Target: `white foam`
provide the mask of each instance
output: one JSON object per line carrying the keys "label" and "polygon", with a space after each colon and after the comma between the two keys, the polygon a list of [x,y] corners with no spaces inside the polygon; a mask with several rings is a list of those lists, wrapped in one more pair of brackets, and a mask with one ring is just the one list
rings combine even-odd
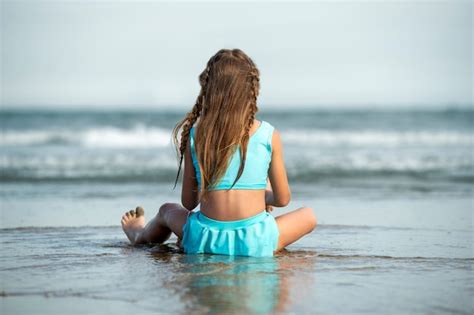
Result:
{"label": "white foam", "polygon": [[[62,150],[58,152],[45,152],[41,150],[30,154],[7,154],[0,157],[0,169],[29,177],[40,178],[49,178],[102,177],[129,176],[134,177],[147,176],[151,174],[169,173],[177,171],[177,161],[171,150],[142,151],[126,153],[109,150],[98,152],[94,150],[87,150],[79,154]],[[436,150],[418,152],[393,150],[370,150],[362,151],[354,150],[331,152],[321,150],[318,154],[307,151],[295,152],[287,155],[285,163],[289,174],[298,176],[312,173],[331,174],[356,174],[386,171],[400,173],[413,173],[434,171],[439,172],[470,174],[474,173],[474,166],[472,158],[464,150],[450,154],[436,155]]]}
{"label": "white foam", "polygon": [[356,146],[364,145],[362,146],[391,146],[389,147],[408,145],[422,145],[426,146],[449,145],[472,145],[474,138],[472,133],[464,133],[453,131],[441,131],[437,132],[431,131],[408,131],[404,132],[390,131],[344,131],[312,130],[305,130],[290,129],[281,132],[282,140],[289,144],[293,143],[307,145],[339,146],[343,145]]}
{"label": "white foam", "polygon": [[165,147],[171,145],[171,131],[166,129],[151,127],[137,126],[131,129],[123,129],[112,127],[94,128],[76,132],[61,130],[37,130],[15,131],[7,131],[2,133],[0,140],[0,145],[17,146],[37,145],[52,144],[75,144],[86,147],[101,148],[142,148]]}
{"label": "white foam", "polygon": [[[7,131],[3,132],[0,138],[0,145],[21,146],[51,144],[75,144],[86,147],[101,148],[147,148],[166,147],[171,145],[171,130],[161,128],[138,125],[130,129],[110,127],[93,128],[75,132],[68,130],[41,130]],[[312,145],[319,146],[383,146],[388,147],[407,146],[436,146],[453,145],[472,146],[474,142],[474,137],[473,133],[454,131],[385,131],[377,130],[355,131],[336,131],[312,129],[286,129],[280,131],[285,144],[292,144],[308,146]]]}
{"label": "white foam", "polygon": [[432,152],[415,153],[413,152],[386,152],[383,150],[379,151],[362,152],[352,151],[346,153],[340,152],[336,155],[323,152],[319,154],[313,154],[309,152],[296,156],[295,154],[287,155],[286,164],[290,172],[295,172],[299,174],[309,171],[340,171],[349,172],[354,171],[358,172],[363,171],[367,172],[378,171],[408,172],[445,171],[451,172],[456,171],[461,171],[470,172],[474,171],[474,163],[470,155],[457,152],[456,154],[436,155]]}
{"label": "white foam", "polygon": [[82,144],[87,147],[125,147],[138,148],[165,147],[171,145],[171,131],[158,128],[148,128],[141,126],[139,126],[129,130],[113,128],[111,127],[99,129],[94,129],[84,132],[81,138]]}

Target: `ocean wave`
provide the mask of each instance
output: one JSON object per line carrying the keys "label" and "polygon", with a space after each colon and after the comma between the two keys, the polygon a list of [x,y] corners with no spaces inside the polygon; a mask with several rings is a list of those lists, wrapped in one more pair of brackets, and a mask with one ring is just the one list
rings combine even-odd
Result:
{"label": "ocean wave", "polygon": [[381,131],[377,130],[355,131],[340,131],[318,130],[311,129],[307,130],[290,129],[282,131],[282,139],[288,143],[292,143],[308,145],[339,146],[345,145],[354,146],[399,146],[406,145],[411,146],[416,145],[427,146],[450,145],[473,145],[474,135],[471,133],[465,133],[454,131]]}
{"label": "ocean wave", "polygon": [[[2,168],[0,174],[0,182],[18,182],[57,181],[79,181],[102,182],[147,182],[174,183],[177,172],[177,166],[149,165],[140,165],[117,168],[112,165],[101,167],[96,165],[87,167],[43,167],[39,166]],[[474,184],[474,168],[456,171],[438,168],[416,170],[387,167],[383,169],[357,168],[352,169],[334,168],[309,168],[303,169],[287,168],[287,172],[290,182],[302,184],[310,183],[326,183],[341,180],[359,180],[364,179],[388,181],[392,179],[406,179],[430,183],[438,181],[447,182],[453,182],[461,184]]]}
{"label": "ocean wave", "polygon": [[[100,148],[148,148],[167,147],[171,145],[171,130],[163,128],[137,125],[132,128],[102,127],[96,127],[78,131],[64,130],[25,130],[19,131],[8,130],[3,132],[0,138],[0,145],[7,146],[71,145],[78,145],[83,147]],[[281,129],[283,143],[292,145],[317,146],[386,146],[390,147],[405,146],[421,146],[472,145],[474,141],[474,135],[468,132],[450,131],[406,131],[358,130],[336,131],[312,129]]]}
{"label": "ocean wave", "polygon": [[[335,153],[320,152],[316,154],[310,151],[290,152],[287,156],[285,164],[289,172],[305,174],[312,171],[325,172],[354,172],[377,171],[409,172],[426,171],[468,171],[474,169],[474,162],[470,151],[463,150],[450,154],[438,155],[436,150],[417,152],[394,152],[388,153],[384,150],[377,151],[373,150],[365,151],[352,150]],[[3,171],[14,169],[20,170],[65,171],[69,170],[74,171],[83,170],[113,172],[130,172],[143,170],[156,171],[168,170],[177,168],[177,161],[175,153],[171,150],[141,151],[98,151],[94,150],[80,151],[61,151],[39,150],[38,152],[30,151],[19,153],[4,154],[0,160],[0,167]]]}
{"label": "ocean wave", "polygon": [[146,127],[141,124],[130,129],[124,129],[113,127],[109,127],[93,128],[80,131],[62,130],[37,130],[15,131],[7,131],[3,132],[0,138],[0,145],[9,146],[27,146],[50,145],[79,145],[84,147],[101,148],[147,148],[166,147],[171,144],[171,131],[162,128]]}

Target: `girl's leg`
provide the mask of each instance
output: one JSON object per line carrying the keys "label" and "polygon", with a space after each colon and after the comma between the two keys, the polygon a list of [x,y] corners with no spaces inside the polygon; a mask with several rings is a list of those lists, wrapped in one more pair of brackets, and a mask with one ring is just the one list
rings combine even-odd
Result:
{"label": "girl's leg", "polygon": [[277,251],[282,249],[288,245],[296,241],[305,235],[313,231],[317,224],[317,219],[312,209],[307,207],[303,207],[275,218],[277,223],[280,234],[279,237],[278,247]]}
{"label": "girl's leg", "polygon": [[121,221],[123,230],[132,244],[157,243],[163,243],[169,238],[172,232],[177,235],[180,240],[183,234],[183,227],[186,222],[189,213],[189,211],[180,205],[175,203],[165,203],[160,208],[156,216],[145,225],[144,214],[143,208],[137,206],[136,210],[130,210],[123,215]]}

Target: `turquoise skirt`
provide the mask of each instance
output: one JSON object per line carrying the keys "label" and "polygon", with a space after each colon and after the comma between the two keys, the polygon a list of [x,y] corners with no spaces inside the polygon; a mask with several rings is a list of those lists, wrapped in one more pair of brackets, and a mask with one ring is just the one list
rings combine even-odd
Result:
{"label": "turquoise skirt", "polygon": [[242,220],[232,221],[220,221],[209,218],[199,211],[190,213],[183,229],[182,247],[187,254],[197,254],[204,253],[228,255],[263,257],[273,256],[273,252],[277,249],[279,233],[278,227],[273,216],[265,211],[254,216]]}

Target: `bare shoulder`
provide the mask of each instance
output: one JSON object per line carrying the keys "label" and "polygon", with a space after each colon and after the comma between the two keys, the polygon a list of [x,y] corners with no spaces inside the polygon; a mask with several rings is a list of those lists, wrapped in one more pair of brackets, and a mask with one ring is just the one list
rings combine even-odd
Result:
{"label": "bare shoulder", "polygon": [[280,132],[275,128],[274,127],[272,138],[272,151],[276,151],[278,152],[281,150],[282,146]]}

